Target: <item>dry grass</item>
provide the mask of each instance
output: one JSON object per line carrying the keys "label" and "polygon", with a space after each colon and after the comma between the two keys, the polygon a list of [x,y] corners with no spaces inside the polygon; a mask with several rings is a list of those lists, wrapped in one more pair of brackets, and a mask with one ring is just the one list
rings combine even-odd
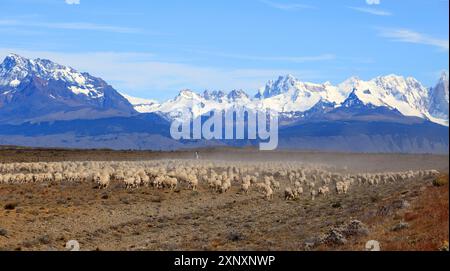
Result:
{"label": "dry grass", "polygon": [[442,175],[440,176],[433,181],[433,185],[438,187],[448,185],[449,181],[448,175]]}
{"label": "dry grass", "polygon": [[[444,184],[440,186],[428,185],[424,189],[413,202],[411,207],[398,212],[381,220],[375,219],[369,223],[371,230],[370,235],[362,240],[358,240],[345,249],[356,250],[360,250],[364,245],[367,240],[376,240],[381,243],[383,251],[434,251],[443,250],[446,246],[448,250],[449,232],[449,194],[448,175],[439,177],[439,181]],[[409,227],[398,231],[393,231],[392,228],[402,222],[409,223]]]}
{"label": "dry grass", "polygon": [[[0,184],[0,250],[64,250],[66,242],[73,239],[79,241],[83,250],[234,250],[283,250],[294,251],[303,250],[305,242],[326,232],[331,227],[356,219],[368,224],[370,231],[370,236],[350,238],[346,246],[326,246],[318,250],[363,250],[366,242],[371,239],[380,240],[383,250],[439,250],[448,238],[449,217],[448,210],[448,176],[438,179],[444,186],[433,186],[431,180],[416,179],[411,181],[370,187],[364,186],[355,186],[348,195],[332,195],[328,198],[320,197],[313,202],[306,197],[296,202],[286,202],[280,192],[271,202],[266,201],[256,192],[245,195],[239,194],[239,187],[235,186],[227,194],[216,194],[201,186],[198,193],[183,190],[177,191],[158,191],[148,187],[127,191],[114,182],[107,190],[95,190],[91,183],[34,184],[14,185]],[[212,150],[201,152],[201,159],[227,161],[302,161],[336,166],[338,173],[344,165],[351,165],[350,171],[379,172],[436,168],[448,173],[448,157],[411,155],[389,155],[301,153],[263,153],[236,151],[225,152]],[[130,161],[175,158],[179,159],[192,158],[192,151],[173,153],[93,151],[61,150],[0,149],[0,162],[61,161],[111,160],[116,161]],[[396,209],[385,216],[379,217],[378,212],[380,206],[387,206],[400,199],[406,199],[412,206],[401,210]],[[409,222],[410,228],[395,232],[389,230],[401,221]]]}

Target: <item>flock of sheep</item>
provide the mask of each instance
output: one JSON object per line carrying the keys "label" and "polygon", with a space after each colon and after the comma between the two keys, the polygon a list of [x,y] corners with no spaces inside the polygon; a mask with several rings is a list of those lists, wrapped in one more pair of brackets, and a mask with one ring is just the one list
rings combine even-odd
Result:
{"label": "flock of sheep", "polygon": [[260,193],[265,199],[271,200],[277,192],[286,200],[296,200],[302,197],[309,197],[313,200],[318,197],[325,197],[333,193],[340,194],[346,194],[355,186],[367,185],[371,186],[411,180],[417,178],[427,178],[440,174],[435,170],[428,170],[371,174],[372,173],[359,174],[337,173],[331,172],[321,165],[309,165],[297,162],[240,162],[218,161],[184,160],[161,160],[157,161],[109,162],[60,162],[16,163],[0,164],[0,184],[20,184],[46,182],[58,183],[65,182],[94,182],[99,189],[106,189],[114,182],[122,185],[127,189],[136,189],[140,187],[151,187],[170,190],[181,189],[197,190],[200,186],[214,193],[229,193],[231,188],[235,187],[243,194],[254,192]]}

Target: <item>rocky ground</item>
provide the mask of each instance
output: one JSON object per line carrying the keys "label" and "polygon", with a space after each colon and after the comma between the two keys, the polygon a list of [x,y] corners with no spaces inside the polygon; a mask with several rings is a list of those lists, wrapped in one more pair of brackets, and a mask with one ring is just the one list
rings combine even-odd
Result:
{"label": "rocky ground", "polygon": [[[53,184],[0,185],[0,250],[64,250],[67,240],[78,240],[82,250],[272,250],[364,250],[367,241],[376,240],[380,242],[382,250],[438,250],[448,248],[448,156],[357,155],[308,153],[289,155],[277,153],[266,159],[317,159],[330,164],[337,156],[342,158],[333,164],[337,169],[359,171],[374,171],[411,168],[438,169],[444,174],[438,179],[418,179],[407,182],[375,186],[356,186],[346,195],[333,195],[313,201],[307,196],[297,201],[285,201],[280,190],[272,201],[267,201],[258,193],[241,194],[237,186],[225,194],[217,194],[204,187],[195,192],[186,190],[170,191],[159,191],[152,188],[125,190],[119,185],[112,184],[107,190],[94,189],[92,183],[78,184]],[[33,150],[33,157],[28,150],[0,150],[0,162],[57,159],[61,160],[94,159],[158,159],[176,154],[124,153],[95,151],[89,152],[73,151],[74,155],[62,150]],[[202,159],[235,159],[228,152],[202,153]],[[263,159],[259,156],[252,158],[247,152],[245,159]],[[189,157],[192,152],[186,152],[178,155]]]}

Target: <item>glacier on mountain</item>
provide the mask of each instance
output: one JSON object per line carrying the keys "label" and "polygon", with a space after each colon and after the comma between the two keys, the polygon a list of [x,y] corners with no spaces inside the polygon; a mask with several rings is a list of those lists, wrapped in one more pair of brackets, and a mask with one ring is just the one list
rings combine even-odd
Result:
{"label": "glacier on mountain", "polygon": [[87,73],[81,73],[72,68],[55,63],[49,60],[41,59],[28,59],[15,54],[9,54],[0,65],[0,122],[7,123],[22,123],[30,121],[49,121],[65,119],[91,119],[115,116],[129,116],[137,113],[131,104],[112,87],[100,78],[94,77]]}
{"label": "glacier on mountain", "polygon": [[276,79],[270,81],[254,95],[250,95],[243,90],[234,90],[230,92],[206,90],[202,93],[197,93],[191,90],[183,90],[173,99],[160,103],[153,100],[133,97],[123,93],[117,93],[114,89],[101,79],[45,59],[28,59],[15,54],[9,54],[0,66],[0,109],[4,109],[9,106],[12,113],[18,110],[14,102],[23,100],[24,104],[27,97],[24,92],[31,91],[27,95],[36,95],[32,91],[39,92],[40,105],[45,101],[43,95],[50,99],[72,107],[89,106],[94,105],[103,111],[120,108],[120,115],[132,114],[134,110],[140,113],[157,113],[170,119],[181,118],[183,112],[193,113],[195,118],[214,110],[225,110],[243,107],[252,110],[262,110],[267,108],[277,111],[283,119],[287,121],[305,117],[312,110],[318,110],[322,104],[327,108],[338,108],[344,106],[349,106],[348,98],[352,95],[365,105],[388,108],[399,111],[402,115],[422,118],[445,126],[449,126],[449,98],[448,77],[447,73],[443,73],[436,86],[427,88],[414,78],[395,75],[380,76],[368,81],[361,80],[357,77],[352,77],[337,85],[327,82],[319,84],[300,81],[292,75],[281,76]]}
{"label": "glacier on mountain", "polygon": [[214,110],[224,110],[243,107],[254,110],[258,109],[262,110],[268,108],[279,112],[284,118],[299,117],[319,104],[333,105],[337,108],[343,106],[346,101],[352,94],[365,105],[377,107],[385,107],[398,111],[405,116],[419,117],[448,127],[448,108],[449,104],[448,93],[448,76],[444,73],[436,86],[432,88],[426,88],[417,80],[411,77],[406,78],[398,75],[381,76],[368,81],[364,81],[356,77],[349,78],[340,84],[335,86],[328,82],[321,84],[302,82],[291,75],[281,76],[275,81],[269,81],[253,98],[241,90],[233,90],[228,95],[222,91],[205,91],[202,95],[190,90],[184,90],[175,98],[160,104],[153,103],[151,107],[143,110],[135,106],[136,111],[160,113],[171,118],[179,118],[183,111],[192,112],[196,117]]}

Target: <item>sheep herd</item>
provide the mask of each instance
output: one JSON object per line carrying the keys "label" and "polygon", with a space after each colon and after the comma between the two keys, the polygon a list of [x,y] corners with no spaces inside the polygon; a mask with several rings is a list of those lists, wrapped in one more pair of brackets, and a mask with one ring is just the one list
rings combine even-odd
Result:
{"label": "sheep herd", "polygon": [[373,186],[406,181],[420,178],[424,179],[439,175],[437,170],[425,170],[401,172],[370,173],[356,174],[332,172],[323,165],[307,164],[296,162],[247,162],[184,160],[160,160],[152,161],[90,162],[56,162],[12,163],[0,164],[0,184],[23,184],[47,182],[54,183],[70,182],[74,183],[91,182],[99,189],[106,189],[114,183],[122,185],[124,189],[137,189],[141,187],[150,187],[161,190],[178,190],[186,189],[194,191],[201,188],[212,193],[232,193],[232,188],[240,194],[259,193],[264,199],[271,200],[277,195],[289,201],[297,200],[303,197],[313,200],[319,197],[326,197],[331,194],[346,195],[354,186]]}

